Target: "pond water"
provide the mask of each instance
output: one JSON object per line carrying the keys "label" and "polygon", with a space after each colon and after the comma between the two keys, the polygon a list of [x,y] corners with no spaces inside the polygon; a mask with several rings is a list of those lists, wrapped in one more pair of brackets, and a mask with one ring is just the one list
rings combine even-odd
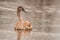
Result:
{"label": "pond water", "polygon": [[[60,28],[60,0],[0,0],[0,40],[60,40],[60,30],[59,32]],[[20,5],[24,7],[24,9],[28,12],[26,14],[22,12],[23,13],[22,16],[24,19],[25,20],[26,20],[30,21],[33,27],[33,30],[14,30],[15,25],[18,20],[17,18],[16,11],[17,7],[20,6]]]}

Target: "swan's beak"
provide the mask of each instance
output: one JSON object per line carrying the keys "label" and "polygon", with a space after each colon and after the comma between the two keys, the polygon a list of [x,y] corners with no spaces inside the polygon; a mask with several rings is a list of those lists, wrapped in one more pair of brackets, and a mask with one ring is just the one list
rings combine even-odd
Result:
{"label": "swan's beak", "polygon": [[25,10],[23,11],[26,13],[27,13]]}
{"label": "swan's beak", "polygon": [[26,13],[27,13],[23,7],[22,10],[22,11]]}

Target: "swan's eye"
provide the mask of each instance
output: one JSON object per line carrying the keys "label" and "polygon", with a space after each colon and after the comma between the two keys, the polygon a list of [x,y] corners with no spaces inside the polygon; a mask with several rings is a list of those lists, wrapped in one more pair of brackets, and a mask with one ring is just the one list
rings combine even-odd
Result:
{"label": "swan's eye", "polygon": [[22,10],[22,8],[17,9],[20,10]]}

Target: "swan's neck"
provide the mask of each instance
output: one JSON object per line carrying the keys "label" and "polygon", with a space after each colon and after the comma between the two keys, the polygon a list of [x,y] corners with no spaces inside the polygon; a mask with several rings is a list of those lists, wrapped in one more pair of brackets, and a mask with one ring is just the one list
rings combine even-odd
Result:
{"label": "swan's neck", "polygon": [[23,19],[21,13],[22,12],[17,12],[18,20],[20,23],[23,23]]}

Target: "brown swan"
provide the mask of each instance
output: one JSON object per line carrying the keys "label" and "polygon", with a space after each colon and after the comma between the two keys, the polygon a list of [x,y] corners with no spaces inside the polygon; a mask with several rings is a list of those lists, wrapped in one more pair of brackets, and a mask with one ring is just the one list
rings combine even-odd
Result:
{"label": "brown swan", "polygon": [[15,29],[32,29],[32,26],[30,22],[28,21],[24,21],[23,17],[22,19],[21,11],[22,11],[26,12],[24,8],[22,6],[18,6],[17,11],[18,22],[16,24]]}

